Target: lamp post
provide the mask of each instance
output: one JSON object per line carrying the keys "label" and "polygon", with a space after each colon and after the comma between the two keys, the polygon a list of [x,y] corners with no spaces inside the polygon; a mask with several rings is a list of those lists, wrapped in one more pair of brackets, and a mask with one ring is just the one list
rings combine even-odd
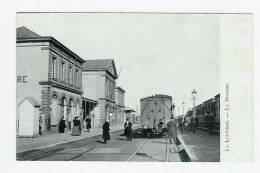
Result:
{"label": "lamp post", "polygon": [[195,120],[195,101],[197,93],[194,88],[193,91],[191,93],[193,101],[193,117]]}
{"label": "lamp post", "polygon": [[186,103],[182,102],[183,110],[183,117],[184,115],[184,108],[185,104]]}

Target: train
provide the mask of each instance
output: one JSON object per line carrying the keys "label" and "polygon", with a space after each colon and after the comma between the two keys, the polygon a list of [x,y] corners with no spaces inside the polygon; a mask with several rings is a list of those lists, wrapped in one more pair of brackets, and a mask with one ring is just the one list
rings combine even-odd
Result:
{"label": "train", "polygon": [[[213,132],[219,134],[220,128],[220,94],[218,94],[211,98],[196,106],[195,107],[195,114],[199,121],[199,129],[207,131],[207,125],[210,123],[212,127]],[[185,116],[186,117],[192,117],[193,113],[192,109],[188,111],[187,112]],[[209,122],[207,118],[208,115],[212,116],[212,120]]]}
{"label": "train", "polygon": [[[157,94],[143,98],[140,99],[141,122],[142,132],[142,133],[147,136],[154,135],[156,134],[161,136],[165,134],[166,130],[166,124],[170,119],[172,115],[173,117],[172,108],[172,97],[168,95],[158,94]],[[158,127],[159,122],[163,122],[161,124],[163,125],[159,126]]]}

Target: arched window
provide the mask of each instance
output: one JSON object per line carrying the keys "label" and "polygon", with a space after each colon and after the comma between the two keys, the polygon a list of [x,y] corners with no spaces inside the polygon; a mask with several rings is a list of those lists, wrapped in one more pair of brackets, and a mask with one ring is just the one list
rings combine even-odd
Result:
{"label": "arched window", "polygon": [[79,116],[80,114],[80,106],[79,101],[77,101],[76,106],[76,116]]}
{"label": "arched window", "polygon": [[73,99],[70,99],[69,101],[68,108],[69,106],[68,119],[70,121],[72,121],[74,116],[75,116],[74,113],[75,115],[74,110]]}
{"label": "arched window", "polygon": [[66,120],[67,114],[67,106],[66,99],[64,96],[61,100],[61,117],[59,118],[64,117]]}
{"label": "arched window", "polygon": [[58,104],[57,97],[55,96],[52,97],[51,112],[51,125],[56,125],[57,123],[57,109],[58,105],[57,102]]}

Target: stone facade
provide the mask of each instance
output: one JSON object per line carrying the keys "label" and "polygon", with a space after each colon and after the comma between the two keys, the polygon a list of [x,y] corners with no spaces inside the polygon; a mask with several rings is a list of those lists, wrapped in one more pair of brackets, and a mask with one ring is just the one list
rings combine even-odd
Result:
{"label": "stone facade", "polygon": [[125,122],[126,120],[126,118],[124,110],[125,106],[124,102],[124,98],[125,90],[124,90],[120,87],[117,86],[115,90],[115,103],[116,101],[115,108],[116,106],[115,111],[115,123],[117,124],[121,124]]}
{"label": "stone facade", "polygon": [[83,97],[88,99],[97,100],[98,104],[94,109],[95,117],[95,121],[94,125],[101,127],[106,120],[110,120],[110,125],[112,126],[116,124],[116,117],[115,110],[116,112],[115,99],[115,88],[117,76],[114,60],[108,59],[102,60],[88,60],[83,64],[82,81]]}
{"label": "stone facade", "polygon": [[[27,97],[31,97],[38,101],[41,105],[40,110],[40,115],[43,120],[43,131],[53,131],[57,132],[57,127],[60,119],[63,115],[69,127],[73,117],[78,116],[82,119],[82,84],[81,80],[82,76],[82,64],[85,61],[78,56],[55,39],[52,37],[44,37],[37,35],[25,27],[17,29],[17,35],[23,35],[23,37],[17,37],[16,50],[17,68],[17,94],[16,98],[17,102],[17,124],[19,124],[19,110],[18,106],[20,101]],[[26,34],[21,34],[18,32],[26,32]],[[21,80],[25,76],[27,80]],[[29,37],[32,32],[33,38]]]}

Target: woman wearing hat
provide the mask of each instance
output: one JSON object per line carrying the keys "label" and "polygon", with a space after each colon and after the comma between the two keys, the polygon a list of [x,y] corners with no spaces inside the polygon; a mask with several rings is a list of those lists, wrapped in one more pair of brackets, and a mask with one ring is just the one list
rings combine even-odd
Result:
{"label": "woman wearing hat", "polygon": [[73,122],[74,126],[73,124],[72,134],[70,135],[75,136],[80,136],[81,134],[81,124],[78,116],[74,118]]}

